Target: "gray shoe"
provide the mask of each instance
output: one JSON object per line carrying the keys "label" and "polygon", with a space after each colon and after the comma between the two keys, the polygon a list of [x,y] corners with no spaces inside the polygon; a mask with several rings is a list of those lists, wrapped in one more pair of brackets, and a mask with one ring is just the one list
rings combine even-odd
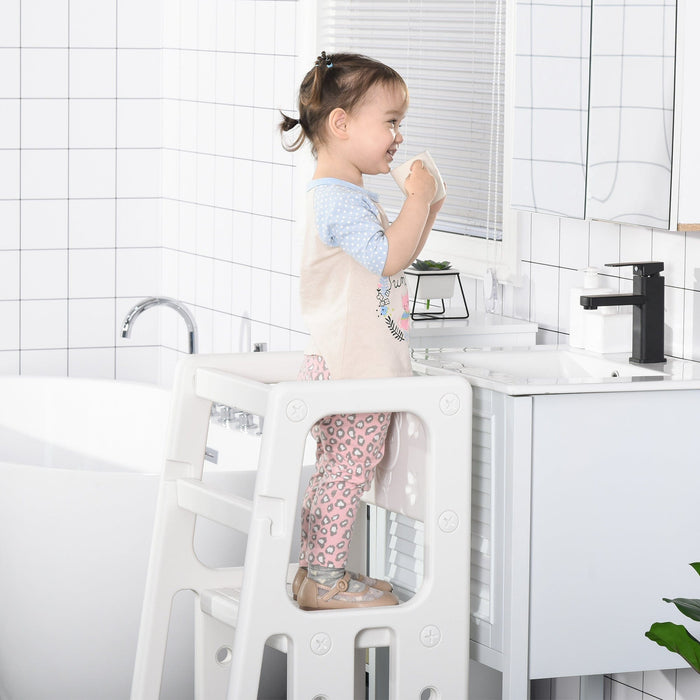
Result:
{"label": "gray shoe", "polygon": [[361,608],[397,605],[399,601],[393,593],[377,589],[360,582],[352,587],[360,589],[353,592],[349,590],[351,578],[351,574],[347,572],[344,576],[331,587],[323,586],[307,576],[301,584],[297,597],[298,606],[304,610],[323,610]]}
{"label": "gray shoe", "polygon": [[[352,580],[357,581],[381,591],[389,592],[393,591],[393,587],[391,583],[387,581],[366,576],[363,574],[352,572],[346,572],[350,574]],[[306,567],[299,566],[292,583],[292,589],[293,599],[297,600],[298,595],[301,585],[309,573]]]}

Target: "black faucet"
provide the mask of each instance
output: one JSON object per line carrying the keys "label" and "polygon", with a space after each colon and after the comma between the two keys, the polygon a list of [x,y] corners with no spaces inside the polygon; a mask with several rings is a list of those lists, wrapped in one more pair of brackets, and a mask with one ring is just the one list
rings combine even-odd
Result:
{"label": "black faucet", "polygon": [[659,273],[664,270],[664,262],[648,262],[618,263],[605,264],[608,267],[633,266],[633,294],[582,295],[579,300],[584,309],[595,309],[601,306],[612,306],[633,305],[633,342],[631,362],[640,364],[665,362],[664,351],[664,279]]}

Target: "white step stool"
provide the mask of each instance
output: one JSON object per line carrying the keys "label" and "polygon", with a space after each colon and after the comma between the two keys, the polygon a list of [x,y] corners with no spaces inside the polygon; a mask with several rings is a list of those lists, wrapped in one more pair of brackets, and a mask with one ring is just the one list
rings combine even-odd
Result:
{"label": "white step stool", "polygon": [[[194,355],[179,361],[175,384],[132,687],[131,700],[158,700],[172,599],[179,590],[190,589],[200,596],[196,627],[195,697],[199,700],[256,700],[263,652],[266,643],[288,654],[288,698],[296,700],[356,700],[364,697],[364,649],[390,646],[390,700],[466,700],[468,687],[471,446],[471,388],[461,376],[451,376],[321,382],[294,382],[302,359],[301,353],[251,353],[234,355]],[[306,486],[300,479],[305,442],[313,423],[328,414],[372,411],[413,412],[425,428],[425,444],[381,474],[372,491],[372,501],[382,507],[422,519],[425,525],[424,581],[415,596],[397,606],[333,611],[301,611],[291,597],[288,584],[295,568],[289,561],[298,502]],[[203,460],[212,401],[266,417],[253,501],[202,484]],[[191,547],[197,515],[249,534],[244,567],[213,569],[202,565]]]}

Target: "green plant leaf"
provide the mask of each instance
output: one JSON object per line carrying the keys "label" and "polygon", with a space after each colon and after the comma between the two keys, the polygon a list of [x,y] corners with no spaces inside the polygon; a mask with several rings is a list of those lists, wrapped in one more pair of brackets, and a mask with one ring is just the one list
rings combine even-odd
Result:
{"label": "green plant leaf", "polygon": [[670,622],[652,623],[650,628],[644,635],[658,644],[683,657],[693,668],[696,672],[700,673],[700,642],[690,634],[684,626],[675,624]]}
{"label": "green plant leaf", "polygon": [[677,598],[673,599],[663,598],[664,601],[675,605],[679,611],[688,617],[696,621],[700,621],[700,599]]}
{"label": "green plant leaf", "polygon": [[700,562],[694,562],[696,563],[691,563],[690,565],[700,576]]}
{"label": "green plant leaf", "polygon": [[420,271],[439,270],[451,269],[451,263],[448,261],[442,261],[438,262],[427,259],[426,260],[416,259],[411,266],[415,269]]}

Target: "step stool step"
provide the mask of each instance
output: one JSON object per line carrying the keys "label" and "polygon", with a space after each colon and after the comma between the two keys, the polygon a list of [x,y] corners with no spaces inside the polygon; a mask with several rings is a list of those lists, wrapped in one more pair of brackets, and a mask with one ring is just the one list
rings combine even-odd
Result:
{"label": "step stool step", "polygon": [[200,480],[182,478],[177,480],[177,497],[179,507],[218,523],[244,533],[249,531],[253,508],[252,501],[229,492],[223,489],[205,485]]}
{"label": "step stool step", "polygon": [[[200,595],[200,606],[202,611],[225,624],[236,628],[240,601],[240,588],[222,588],[202,591]],[[355,640],[355,648],[362,649],[390,646],[391,642],[391,631],[387,628],[373,628],[360,631]],[[288,652],[288,640],[286,635],[280,634],[269,637],[267,645],[284,653]],[[315,611],[307,613],[313,615],[327,615],[329,611]],[[287,584],[291,602],[296,605],[291,599],[291,584]],[[345,610],[344,614],[352,615],[352,610]]]}

